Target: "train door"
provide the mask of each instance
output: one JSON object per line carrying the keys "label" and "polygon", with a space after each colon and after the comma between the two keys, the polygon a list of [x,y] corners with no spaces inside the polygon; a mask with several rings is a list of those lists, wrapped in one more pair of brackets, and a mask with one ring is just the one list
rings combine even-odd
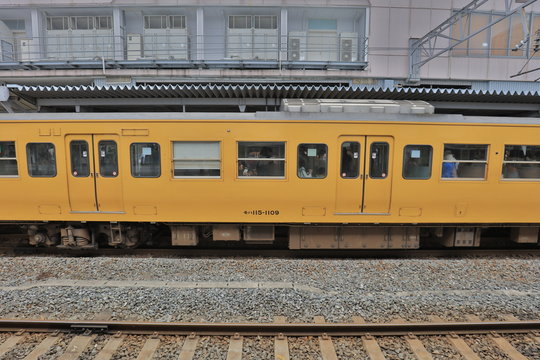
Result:
{"label": "train door", "polygon": [[340,160],[339,165],[339,174],[337,178],[336,199],[336,205],[335,210],[337,214],[363,214],[385,214],[389,212],[391,195],[391,166],[393,138],[385,136],[342,136],[338,138]]}
{"label": "train door", "polygon": [[66,143],[68,162],[68,183],[71,212],[123,212],[122,186],[118,163],[118,135],[88,135],[66,135]]}

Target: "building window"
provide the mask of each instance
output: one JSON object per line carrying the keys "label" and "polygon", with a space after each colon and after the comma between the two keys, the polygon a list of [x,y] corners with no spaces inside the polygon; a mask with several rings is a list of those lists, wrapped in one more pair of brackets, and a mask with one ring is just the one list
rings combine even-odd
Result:
{"label": "building window", "polygon": [[529,179],[540,180],[540,146],[522,145],[506,145],[505,150],[502,173],[502,178],[506,180],[519,179]]}
{"label": "building window", "polygon": [[243,177],[285,178],[285,142],[238,142],[238,176]]}
{"label": "building window", "polygon": [[431,178],[432,156],[432,147],[428,145],[408,145],[404,147],[403,160],[403,171],[402,175],[404,179],[413,180],[423,180]]}
{"label": "building window", "polygon": [[277,29],[277,16],[269,15],[255,15],[254,18],[254,28],[257,29]]}
{"label": "building window", "polygon": [[360,144],[357,142],[343,142],[341,148],[341,160],[340,175],[342,178],[351,179],[357,178],[359,176],[360,162],[360,154],[361,156]]}
{"label": "building window", "polygon": [[55,177],[57,173],[56,165],[55,146],[51,143],[28,143],[26,147],[27,152],[28,172],[31,177]]}
{"label": "building window", "polygon": [[299,178],[325,178],[327,174],[327,144],[300,144],[298,147],[298,166],[297,170]]}
{"label": "building window", "polygon": [[458,178],[465,179],[485,179],[487,163],[488,145],[449,144],[444,144],[444,156],[442,164],[442,179],[449,179]]}
{"label": "building window", "polygon": [[385,142],[376,142],[371,144],[371,150],[369,155],[370,159],[370,169],[369,174],[371,178],[382,179],[387,178],[388,174],[389,144]]}
{"label": "building window", "polygon": [[221,159],[220,142],[216,141],[178,141],[173,143],[173,173],[174,177],[185,178],[199,177],[210,178],[220,178],[221,174]]}
{"label": "building window", "polygon": [[13,141],[0,141],[0,176],[3,177],[18,176],[18,171],[16,155],[15,142]]}
{"label": "building window", "polygon": [[[524,37],[522,18],[520,14],[515,14],[495,24],[455,47],[452,51],[453,56],[525,56],[526,45],[516,50],[516,47]],[[503,14],[477,13],[471,13],[452,25],[451,36],[457,39],[462,38],[479,30],[491,22],[503,17]],[[533,15],[533,28],[532,33],[536,32],[534,17]],[[529,20],[531,16],[527,16],[527,24],[524,25],[530,28]]]}
{"label": "building window", "polygon": [[232,15],[227,18],[229,19],[228,24],[229,29],[251,29],[252,27],[252,16],[250,15]]}
{"label": "building window", "polygon": [[47,17],[47,30],[68,30],[70,29],[69,22],[69,17],[62,16],[59,16],[55,17]]}
{"label": "building window", "polygon": [[308,29],[311,30],[315,30],[336,31],[337,29],[337,19],[308,19]]}
{"label": "building window", "polygon": [[158,143],[133,143],[130,145],[131,161],[131,173],[133,177],[140,178],[152,178],[159,177],[161,173],[160,160],[160,147]]}
{"label": "building window", "polygon": [[112,16],[52,16],[47,18],[47,30],[92,30],[96,29],[101,30],[112,30]]}
{"label": "building window", "polygon": [[185,16],[181,15],[169,15],[171,16],[163,15],[145,15],[144,18],[144,29],[185,29],[186,25]]}

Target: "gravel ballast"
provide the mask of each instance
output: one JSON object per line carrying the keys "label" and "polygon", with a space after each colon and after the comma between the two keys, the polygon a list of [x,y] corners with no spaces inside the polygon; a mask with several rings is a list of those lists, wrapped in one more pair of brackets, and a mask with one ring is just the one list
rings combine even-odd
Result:
{"label": "gravel ballast", "polygon": [[447,320],[464,320],[467,313],[491,320],[499,314],[510,314],[522,319],[538,319],[540,310],[540,261],[535,258],[388,259],[282,259],[260,258],[223,259],[165,258],[128,258],[110,257],[88,258],[60,257],[16,257],[2,256],[0,260],[0,316],[14,318],[37,318],[46,314],[48,319],[63,319],[90,320],[105,312],[114,320],[183,321],[205,321],[220,322],[257,321],[272,322],[275,316],[285,316],[291,322],[312,322],[314,316],[323,315],[328,322],[351,322],[353,316],[361,316],[367,321],[389,321],[398,316],[410,321],[428,320],[428,315],[436,315]]}

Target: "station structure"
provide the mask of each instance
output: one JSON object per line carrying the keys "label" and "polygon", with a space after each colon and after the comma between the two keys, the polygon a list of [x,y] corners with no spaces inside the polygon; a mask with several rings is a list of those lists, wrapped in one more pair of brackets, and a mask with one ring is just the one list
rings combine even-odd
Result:
{"label": "station structure", "polygon": [[141,0],[134,2],[122,0],[0,0],[0,112],[209,111],[240,111],[277,110],[284,98],[423,100],[432,103],[438,113],[452,113],[538,117],[540,109],[540,3],[535,0],[274,0]]}

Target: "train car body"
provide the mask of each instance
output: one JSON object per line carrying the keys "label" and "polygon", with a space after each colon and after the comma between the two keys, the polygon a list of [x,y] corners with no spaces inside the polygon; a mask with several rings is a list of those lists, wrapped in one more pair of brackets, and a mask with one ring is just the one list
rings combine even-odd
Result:
{"label": "train car body", "polygon": [[[27,224],[31,243],[88,244],[92,242],[92,231],[106,234],[111,245],[139,244],[143,231],[140,224],[166,224],[171,229],[173,245],[195,246],[205,230],[217,241],[272,242],[276,225],[289,228],[289,248],[418,248],[420,230],[428,229],[449,246],[477,246],[481,226],[515,226],[515,240],[521,242],[537,242],[540,222],[540,119],[468,117],[459,115],[260,112],[253,114],[12,114],[0,116],[0,218],[3,223]],[[94,230],[86,228],[86,224],[94,224]]]}

